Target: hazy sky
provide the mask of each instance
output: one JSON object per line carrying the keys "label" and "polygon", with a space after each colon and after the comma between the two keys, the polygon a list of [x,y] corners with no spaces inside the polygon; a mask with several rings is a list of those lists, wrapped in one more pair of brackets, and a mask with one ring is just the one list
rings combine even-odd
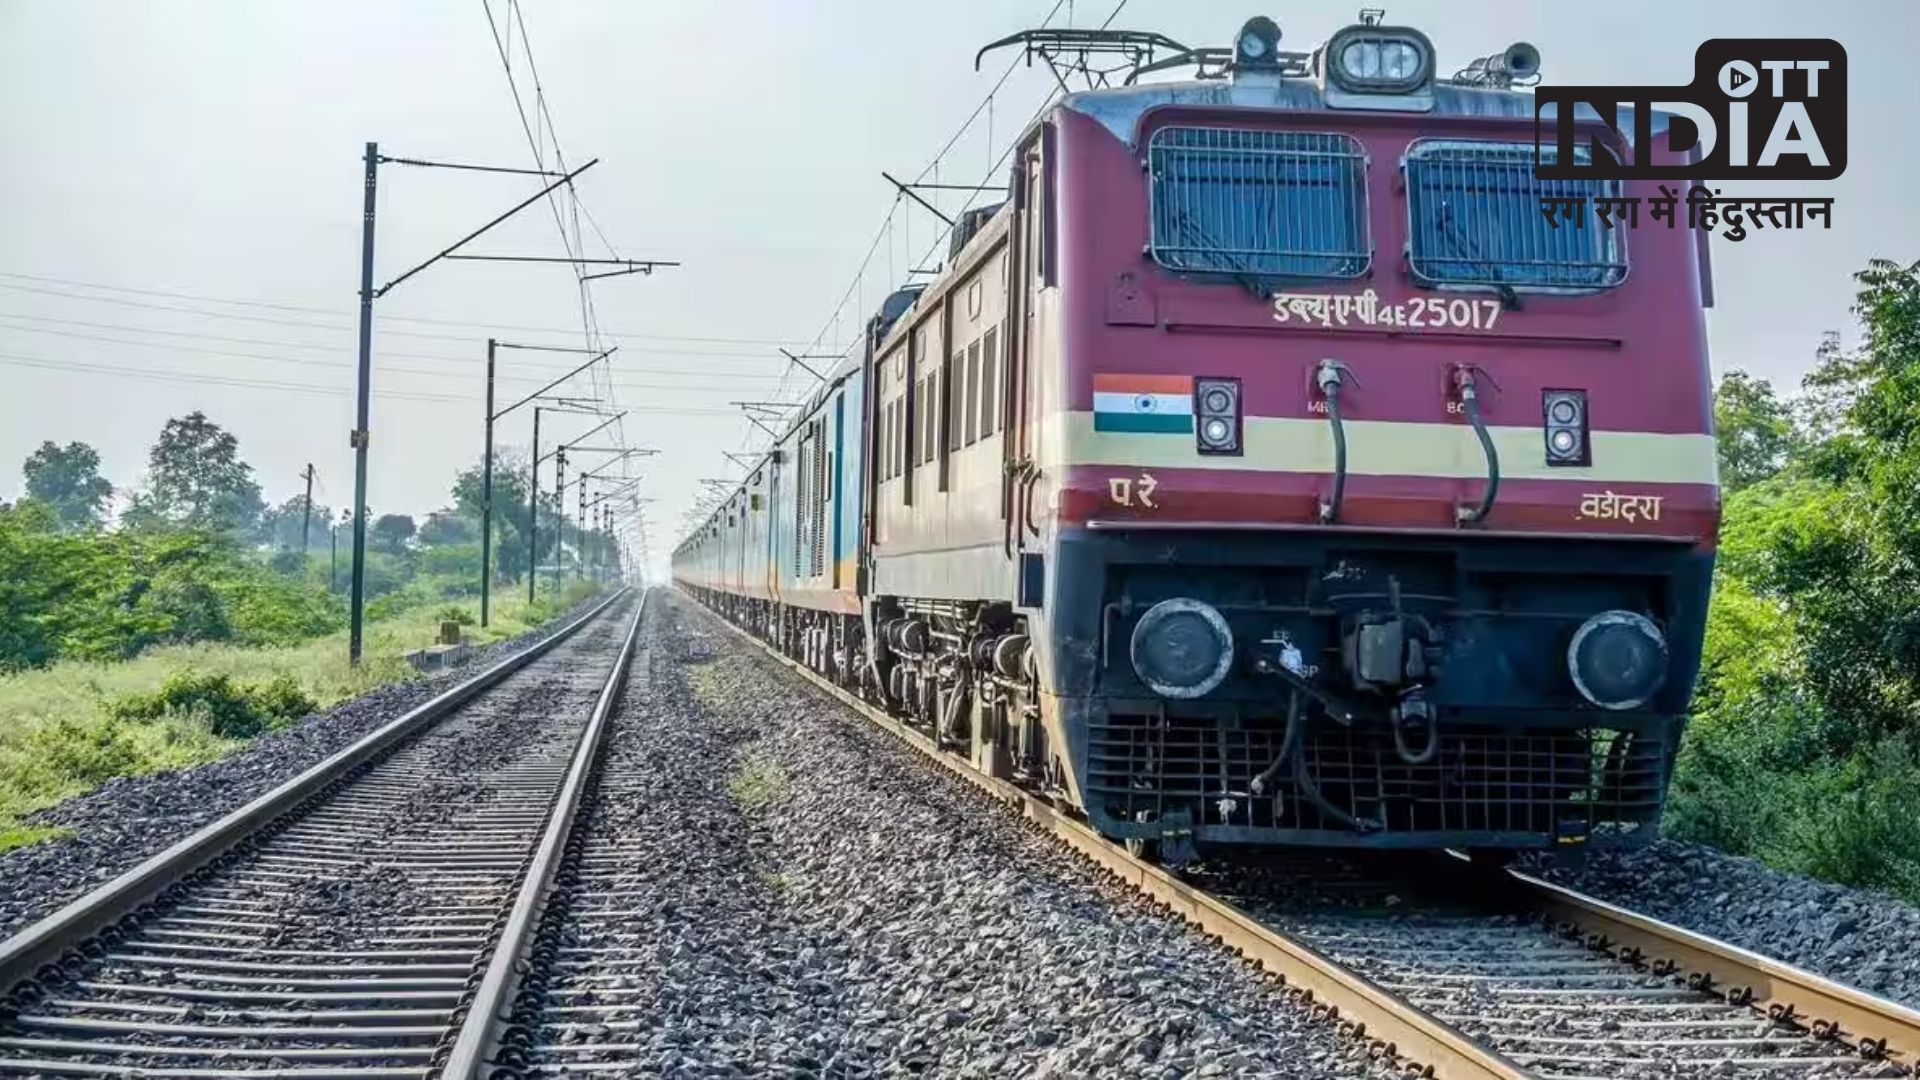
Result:
{"label": "hazy sky", "polygon": [[[0,0],[0,499],[19,492],[18,463],[44,440],[91,442],[116,486],[135,485],[163,421],[197,408],[236,433],[271,501],[297,494],[303,464],[316,465],[324,503],[350,504],[353,364],[363,143],[395,155],[527,166],[532,160],[482,2]],[[729,401],[793,396],[774,345],[807,346],[821,331],[836,350],[936,237],[939,223],[923,211],[899,209],[880,171],[917,175],[986,95],[1010,57],[971,68],[977,46],[1045,18],[1053,0],[716,4],[526,0],[523,13],[545,97],[569,161],[602,160],[580,180],[589,255],[606,257],[594,225],[623,257],[677,259],[684,267],[591,285],[601,326],[619,347],[613,377],[629,442],[662,450],[646,468],[656,552],[669,546],[701,478],[738,476],[721,452],[750,446],[756,433]],[[1830,36],[1849,50],[1851,155],[1847,175],[1817,192],[1836,196],[1834,228],[1715,241],[1718,306],[1710,315],[1715,370],[1738,366],[1793,385],[1825,329],[1852,330],[1850,274],[1872,257],[1920,259],[1920,217],[1910,199],[1917,164],[1912,82],[1920,7],[1904,1],[1527,2],[1396,0],[1387,21],[1421,27],[1435,41],[1443,74],[1519,38],[1539,45],[1550,83],[1685,83],[1697,43],[1710,36]],[[436,265],[377,304],[370,499],[374,511],[423,512],[446,503],[451,474],[479,457],[484,339],[580,345],[578,293],[568,268],[465,263]],[[385,167],[381,176],[376,280],[383,282],[532,192],[529,178]],[[1045,72],[1019,69],[940,164],[943,182],[977,183],[1047,92]],[[1219,0],[1130,0],[1115,25],[1160,30],[1190,44],[1225,44],[1253,7]],[[554,217],[538,206],[475,245],[474,252],[559,255]],[[1299,3],[1271,8],[1291,48],[1306,49],[1352,19],[1357,6]],[[567,367],[564,356],[503,352],[501,395],[522,395]],[[1097,26],[1115,0],[1067,0],[1054,25]],[[530,112],[533,81],[516,27],[512,66]],[[525,446],[530,415],[504,421],[501,442]],[[561,437],[592,422],[563,417],[545,428]],[[882,239],[858,286],[855,273],[877,234]]]}

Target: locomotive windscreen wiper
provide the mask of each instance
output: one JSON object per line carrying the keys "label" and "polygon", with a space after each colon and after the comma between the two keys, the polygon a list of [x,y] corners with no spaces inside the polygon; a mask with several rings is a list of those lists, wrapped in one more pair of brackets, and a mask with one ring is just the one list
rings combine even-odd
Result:
{"label": "locomotive windscreen wiper", "polygon": [[1249,269],[1214,237],[1194,221],[1185,211],[1175,208],[1174,216],[1188,238],[1208,246],[1214,254],[1233,264],[1246,273],[1234,272],[1229,275],[1237,282],[1262,301],[1268,298],[1267,290],[1257,273]]}
{"label": "locomotive windscreen wiper", "polygon": [[1448,205],[1443,201],[1432,216],[1432,220],[1454,251],[1489,275],[1494,281],[1494,287],[1501,301],[1502,307],[1508,310],[1519,310],[1521,306],[1517,291],[1505,279],[1498,266],[1485,258],[1452,220]]}

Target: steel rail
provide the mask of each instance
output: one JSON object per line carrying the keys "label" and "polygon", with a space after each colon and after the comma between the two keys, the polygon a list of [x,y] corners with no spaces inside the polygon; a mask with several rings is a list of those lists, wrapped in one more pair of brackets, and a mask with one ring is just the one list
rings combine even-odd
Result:
{"label": "steel rail", "polygon": [[877,726],[1015,810],[1130,887],[1285,982],[1319,1014],[1338,1023],[1343,1033],[1370,1041],[1377,1052],[1411,1063],[1410,1074],[1457,1080],[1524,1080],[1533,1074],[1519,1064],[1342,965],[1305,943],[1262,923],[1256,916],[1127,853],[1124,846],[1102,837],[1086,823],[1050,801],[1003,780],[988,777],[954,755],[940,750],[933,740],[783,654],[680,592],[719,623]]}
{"label": "steel rail", "polygon": [[492,1067],[503,1034],[510,1025],[514,998],[527,971],[524,956],[544,915],[582,800],[583,794],[626,680],[651,593],[644,592],[612,671],[581,734],[562,787],[487,966],[439,1076],[467,1080]]}
{"label": "steel rail", "polygon": [[623,588],[539,642],[425,702],[281,784],[0,942],[0,996],[39,974],[70,949],[80,946],[193,872],[199,870],[297,808],[342,777],[418,733],[553,649],[599,616],[628,591]]}
{"label": "steel rail", "polygon": [[1628,965],[1680,976],[1692,988],[1753,1009],[1776,1024],[1785,1023],[1823,1038],[1850,1044],[1867,1058],[1884,1058],[1905,1069],[1908,1075],[1920,1074],[1920,1011],[1829,979],[1797,967],[1515,871],[1506,876],[1526,889],[1526,897],[1544,916],[1586,937],[1588,946]]}

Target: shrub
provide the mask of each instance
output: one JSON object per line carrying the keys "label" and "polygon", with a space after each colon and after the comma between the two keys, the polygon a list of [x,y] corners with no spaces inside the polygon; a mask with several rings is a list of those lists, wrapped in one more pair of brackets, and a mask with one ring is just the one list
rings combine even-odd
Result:
{"label": "shrub", "polygon": [[316,704],[290,676],[281,675],[261,685],[237,686],[227,674],[201,674],[184,669],[169,676],[155,692],[125,696],[108,706],[108,717],[122,721],[154,721],[169,715],[191,715],[202,720],[213,734],[223,738],[251,738],[284,722],[312,711]]}
{"label": "shrub", "polygon": [[137,771],[143,761],[140,749],[123,721],[113,715],[102,715],[86,720],[64,718],[34,730],[25,741],[27,751],[36,767],[55,777],[76,781],[91,786]]}
{"label": "shrub", "polygon": [[473,613],[463,606],[454,605],[442,608],[436,612],[434,618],[439,621],[445,622],[449,621],[457,623],[462,626],[471,626],[476,624],[477,618]]}
{"label": "shrub", "polygon": [[290,720],[297,719],[315,711],[319,704],[308,695],[297,680],[290,675],[280,674],[264,683],[253,686],[246,693],[260,715],[270,718],[275,726]]}

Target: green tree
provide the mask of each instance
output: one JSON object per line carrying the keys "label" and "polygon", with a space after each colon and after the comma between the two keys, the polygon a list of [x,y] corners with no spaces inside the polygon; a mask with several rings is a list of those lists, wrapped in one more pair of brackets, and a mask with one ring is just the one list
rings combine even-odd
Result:
{"label": "green tree", "polygon": [[1736,491],[1778,474],[1791,459],[1799,440],[1792,409],[1777,397],[1769,381],[1736,369],[1723,376],[1713,398],[1721,484],[1729,491]]}
{"label": "green tree", "polygon": [[453,509],[443,509],[431,512],[419,528],[418,539],[424,547],[433,547],[478,543],[478,522]]}
{"label": "green tree", "polygon": [[[295,495],[264,511],[260,519],[259,540],[278,550],[299,551],[302,541],[302,531],[308,517],[305,495]],[[326,530],[331,511],[327,505],[316,501],[313,506],[307,541],[310,551],[324,551],[327,540]]]}
{"label": "green tree", "polygon": [[[527,565],[526,527],[529,488],[524,460],[509,454],[496,452],[493,470],[493,536],[492,559],[495,580],[517,580]],[[481,517],[482,468],[477,464],[457,474],[451,492],[455,510],[477,524]]]}
{"label": "green tree", "polygon": [[403,514],[383,514],[374,519],[368,530],[369,544],[376,550],[398,557],[407,554],[407,545],[417,532],[416,524],[411,516]]}
{"label": "green tree", "polygon": [[240,459],[235,437],[197,411],[168,421],[150,452],[146,489],[136,496],[127,514],[131,524],[202,530],[225,534],[250,533],[265,507],[252,468]]}
{"label": "green tree", "polygon": [[49,505],[62,526],[69,528],[99,526],[106,503],[112,492],[112,485],[99,474],[100,461],[98,453],[86,443],[75,441],[61,447],[51,441],[44,441],[38,449],[26,459],[23,469],[28,497]]}

